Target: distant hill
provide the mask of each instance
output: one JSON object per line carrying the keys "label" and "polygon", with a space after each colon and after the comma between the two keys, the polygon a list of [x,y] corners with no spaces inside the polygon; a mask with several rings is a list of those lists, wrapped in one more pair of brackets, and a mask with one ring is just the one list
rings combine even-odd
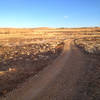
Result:
{"label": "distant hill", "polygon": [[92,32],[90,31],[94,32],[92,31],[99,32],[100,32],[100,27],[93,27],[95,28],[91,27],[87,27],[77,28],[56,28],[42,27],[39,27],[35,28],[0,28],[0,34],[5,33],[5,34],[14,33],[25,33],[37,31],[60,31],[73,32],[89,32],[87,31]]}
{"label": "distant hill", "polygon": [[45,27],[36,27],[38,28],[34,28],[32,29],[36,29],[39,30],[37,29],[42,30],[50,30],[55,29],[57,28]]}

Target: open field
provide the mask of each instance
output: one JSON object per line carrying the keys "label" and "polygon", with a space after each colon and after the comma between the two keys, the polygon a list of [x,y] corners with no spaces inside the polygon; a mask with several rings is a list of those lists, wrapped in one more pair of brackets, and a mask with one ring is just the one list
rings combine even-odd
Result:
{"label": "open field", "polygon": [[63,44],[64,45],[62,40],[52,40],[51,38],[47,39],[47,40],[42,37],[42,38],[38,36],[38,38],[33,39],[31,38],[32,36],[25,38],[23,36],[23,39],[18,38],[11,36],[10,38],[5,35],[6,39],[2,39],[1,37],[0,44],[0,87],[0,94],[1,96],[5,94],[13,89],[17,87],[18,83],[20,83],[24,81],[29,77],[34,75],[45,67],[58,56],[61,52],[63,48]]}
{"label": "open field", "polygon": [[[93,69],[97,68],[96,69],[96,74],[97,72],[98,76],[96,76],[94,70],[93,72],[89,72],[87,73],[92,73],[92,79],[94,79],[89,81],[89,82],[96,81],[92,84],[98,84],[91,90],[93,91],[95,87],[99,87],[97,80],[99,80],[100,71],[98,70],[100,65],[98,59],[99,61],[100,55],[100,28],[80,28],[68,29],[58,28],[60,29],[52,28],[46,28],[26,29],[21,29],[3,28],[5,29],[0,29],[0,96],[3,96],[15,88],[17,88],[18,85],[23,82],[28,78],[35,75],[36,74],[40,71],[44,69],[47,65],[49,65],[62,53],[64,45],[65,40],[70,39],[68,40],[72,39],[75,40],[75,44],[83,51],[87,53],[85,54],[95,55],[93,56],[96,61],[94,64],[96,64],[96,68],[94,65]],[[100,90],[96,90],[98,91],[94,93],[100,92]],[[87,75],[90,76],[90,75],[91,74]],[[86,79],[90,80],[87,78],[86,78]],[[97,66],[98,64],[98,68]]]}

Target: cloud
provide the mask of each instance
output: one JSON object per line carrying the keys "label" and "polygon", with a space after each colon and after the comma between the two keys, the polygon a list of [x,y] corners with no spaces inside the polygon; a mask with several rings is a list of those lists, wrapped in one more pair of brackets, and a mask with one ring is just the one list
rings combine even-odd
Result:
{"label": "cloud", "polygon": [[65,20],[66,19],[70,16],[64,16]]}

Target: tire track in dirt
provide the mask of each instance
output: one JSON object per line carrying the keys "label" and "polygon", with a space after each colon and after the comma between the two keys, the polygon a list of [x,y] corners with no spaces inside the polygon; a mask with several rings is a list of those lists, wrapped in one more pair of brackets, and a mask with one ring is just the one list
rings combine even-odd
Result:
{"label": "tire track in dirt", "polygon": [[85,61],[84,63],[84,58],[80,51],[75,47],[72,41],[73,40],[66,40],[63,53],[50,65],[47,67],[42,71],[33,77],[29,79],[17,89],[7,94],[6,98],[4,98],[0,99],[1,100],[74,100],[73,98],[77,91],[78,85],[77,87],[77,82],[82,76],[84,72],[83,72]]}

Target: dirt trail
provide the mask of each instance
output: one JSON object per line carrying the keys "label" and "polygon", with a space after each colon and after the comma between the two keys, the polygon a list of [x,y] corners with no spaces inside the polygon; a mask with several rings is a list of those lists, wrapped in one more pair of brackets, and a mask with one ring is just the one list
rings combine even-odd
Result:
{"label": "dirt trail", "polygon": [[52,64],[47,67],[42,71],[33,77],[29,79],[25,83],[18,87],[19,88],[7,94],[6,98],[4,98],[0,99],[1,100],[75,100],[75,96],[77,92],[78,86],[78,84],[77,83],[81,76],[82,78],[84,74],[84,72],[85,60],[84,56],[80,51],[79,49],[75,47],[72,41],[73,40],[67,40],[65,45],[64,50],[61,56],[58,57]]}

